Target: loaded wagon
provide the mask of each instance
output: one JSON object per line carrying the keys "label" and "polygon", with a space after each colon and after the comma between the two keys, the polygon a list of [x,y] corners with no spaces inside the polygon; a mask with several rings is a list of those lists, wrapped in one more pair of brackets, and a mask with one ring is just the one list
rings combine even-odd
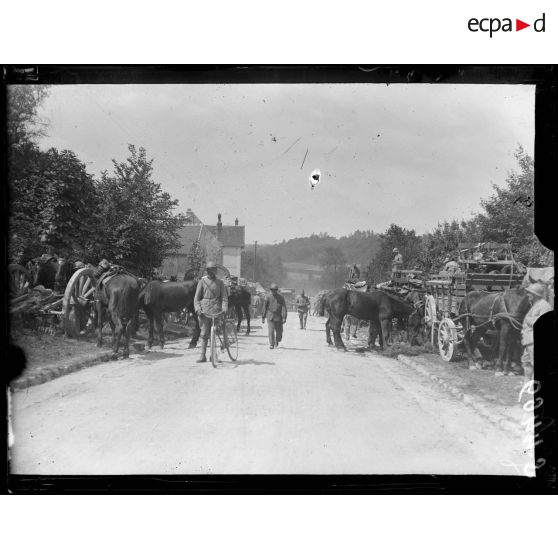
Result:
{"label": "loaded wagon", "polygon": [[[465,332],[458,319],[467,315],[458,315],[460,303],[468,293],[474,291],[501,292],[511,288],[520,287],[525,274],[518,271],[523,267],[515,261],[509,244],[487,243],[483,245],[472,243],[460,243],[458,247],[461,257],[457,260],[461,270],[456,272],[441,272],[436,275],[431,275],[429,280],[425,281],[426,290],[425,305],[425,324],[429,331],[431,343],[437,345],[441,358],[447,362],[454,360],[458,353],[458,347],[462,345]],[[502,259],[478,257],[481,252],[477,251],[474,258],[471,254],[472,250],[482,248]]]}

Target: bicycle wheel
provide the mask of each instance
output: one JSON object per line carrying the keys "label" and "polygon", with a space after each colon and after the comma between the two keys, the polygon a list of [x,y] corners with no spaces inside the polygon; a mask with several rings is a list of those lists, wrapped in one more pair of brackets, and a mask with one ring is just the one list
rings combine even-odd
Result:
{"label": "bicycle wheel", "polygon": [[217,352],[216,331],[216,327],[214,323],[211,328],[210,339],[211,346],[210,349],[210,356],[213,367],[217,367]]}
{"label": "bicycle wheel", "polygon": [[225,322],[224,330],[225,346],[228,354],[231,361],[236,361],[238,357],[238,342],[236,328],[234,324],[228,321]]}

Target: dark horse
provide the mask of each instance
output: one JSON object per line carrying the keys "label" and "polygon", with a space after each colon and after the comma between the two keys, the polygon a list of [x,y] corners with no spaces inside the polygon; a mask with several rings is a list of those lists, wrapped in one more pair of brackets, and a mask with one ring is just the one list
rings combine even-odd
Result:
{"label": "dark horse", "polygon": [[194,316],[195,322],[195,326],[193,335],[188,348],[195,348],[197,344],[200,334],[199,322],[194,307],[194,297],[198,281],[171,282],[163,282],[159,280],[153,280],[148,283],[142,291],[139,298],[140,307],[144,310],[149,321],[149,326],[148,347],[152,348],[154,337],[154,322],[156,322],[159,335],[160,347],[163,348],[165,342],[163,324],[163,313],[170,312],[180,312],[186,308]]}
{"label": "dark horse", "polygon": [[251,294],[245,287],[233,285],[229,288],[228,301],[229,308],[234,308],[237,318],[237,331],[239,331],[242,319],[243,311],[247,322],[247,328],[246,335],[250,335],[250,318],[251,298]]}
{"label": "dark horse", "polygon": [[102,279],[97,288],[96,296],[97,300],[98,332],[98,347],[102,346],[102,336],[103,314],[107,316],[113,335],[113,354],[110,358],[117,359],[118,351],[123,331],[125,335],[123,354],[124,359],[129,357],[129,344],[130,336],[134,327],[134,319],[137,313],[140,290],[140,284],[135,277],[125,272],[121,272],[106,279]]}
{"label": "dark horse", "polygon": [[330,330],[332,330],[336,348],[346,350],[341,338],[340,331],[344,316],[348,314],[360,320],[370,321],[370,328],[369,345],[373,332],[380,331],[380,346],[391,341],[391,322],[393,318],[405,319],[416,310],[413,305],[383,291],[379,290],[368,292],[362,292],[340,288],[328,292],[322,299],[322,310],[327,310],[329,315],[326,325],[326,339],[329,345],[332,345]]}
{"label": "dark horse", "polygon": [[57,261],[54,258],[46,262],[39,262],[33,282],[33,286],[41,285],[48,289],[50,289],[60,293],[63,293],[74,271],[72,263],[62,258]]}
{"label": "dark horse", "polygon": [[464,333],[464,344],[470,369],[480,368],[473,354],[481,338],[490,336],[492,330],[496,330],[495,348],[497,352],[496,370],[508,370],[512,358],[517,354],[520,341],[520,331],[523,320],[530,307],[526,291],[522,288],[515,288],[499,292],[474,291],[467,294],[460,303],[458,310],[459,318],[456,320],[462,324]]}

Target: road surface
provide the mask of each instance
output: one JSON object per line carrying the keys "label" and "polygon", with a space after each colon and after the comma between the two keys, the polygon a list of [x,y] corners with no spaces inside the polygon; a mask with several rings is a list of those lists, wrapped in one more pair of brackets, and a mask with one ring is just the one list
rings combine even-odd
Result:
{"label": "road surface", "polygon": [[476,415],[472,410],[396,360],[350,349],[346,354],[325,345],[324,318],[310,317],[307,330],[299,330],[297,315],[290,313],[285,329],[284,341],[278,349],[270,351],[265,330],[257,320],[251,337],[240,335],[240,359],[234,364],[225,359],[216,369],[209,363],[197,364],[198,350],[187,350],[188,339],[169,341],[164,350],[157,348],[124,360],[98,365],[13,394],[13,423],[16,443],[12,449],[11,472],[19,474],[330,474],[518,474],[527,458],[521,441]]}

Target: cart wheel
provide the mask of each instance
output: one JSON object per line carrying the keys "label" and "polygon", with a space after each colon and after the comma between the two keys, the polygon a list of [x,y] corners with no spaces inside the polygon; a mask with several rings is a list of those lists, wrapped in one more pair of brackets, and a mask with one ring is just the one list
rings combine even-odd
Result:
{"label": "cart wheel", "polygon": [[95,311],[94,304],[94,296],[96,285],[96,279],[92,269],[88,268],[81,268],[73,274],[68,283],[64,293],[62,310],[64,319],[64,329],[67,336],[71,338],[76,338],[91,325],[94,324]]}
{"label": "cart wheel", "polygon": [[434,346],[436,345],[438,337],[438,332],[439,322],[437,318],[436,303],[435,298],[431,295],[427,295],[425,299],[425,323],[427,330],[429,334],[431,344]]}
{"label": "cart wheel", "polygon": [[11,264],[8,266],[9,278],[9,288],[10,296],[14,298],[24,294],[30,289],[31,284],[31,280],[27,271],[24,267],[18,264]]}
{"label": "cart wheel", "polygon": [[440,322],[438,334],[438,348],[442,359],[447,362],[453,361],[457,353],[457,346],[459,342],[458,339],[457,328],[454,322],[449,318],[445,318]]}

